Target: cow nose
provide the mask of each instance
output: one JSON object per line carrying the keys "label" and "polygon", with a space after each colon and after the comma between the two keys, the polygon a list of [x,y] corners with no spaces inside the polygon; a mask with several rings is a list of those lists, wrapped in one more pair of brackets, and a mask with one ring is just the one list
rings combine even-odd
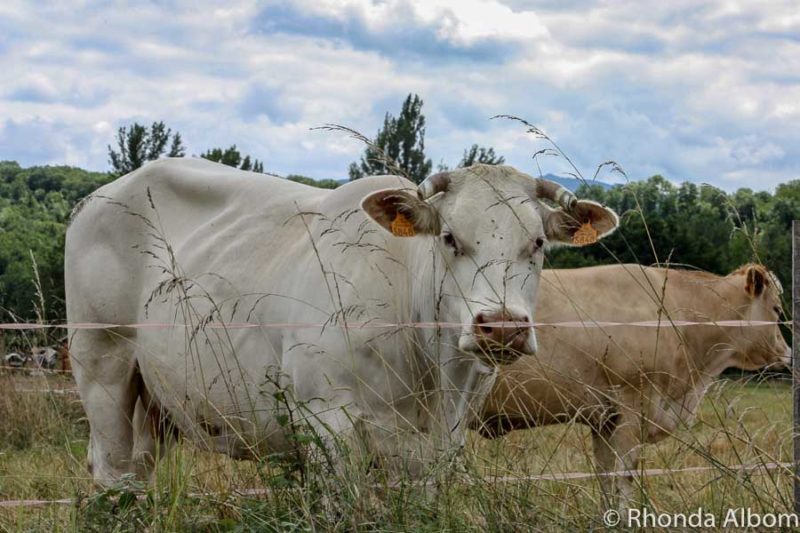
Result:
{"label": "cow nose", "polygon": [[473,331],[479,344],[486,348],[496,348],[503,347],[521,351],[526,348],[530,334],[529,317],[525,315],[514,315],[506,309],[498,311],[482,311],[475,316],[473,322]]}
{"label": "cow nose", "polygon": [[792,370],[793,366],[792,357],[792,348],[785,344],[784,352],[780,362],[785,370]]}

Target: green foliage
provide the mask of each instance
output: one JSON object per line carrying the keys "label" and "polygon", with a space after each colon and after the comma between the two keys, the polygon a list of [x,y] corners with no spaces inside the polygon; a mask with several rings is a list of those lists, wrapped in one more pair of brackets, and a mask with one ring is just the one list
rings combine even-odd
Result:
{"label": "green foliage", "polygon": [[[122,126],[118,131],[116,141],[118,150],[114,150],[109,144],[108,148],[109,160],[112,167],[112,172],[118,176],[126,174],[140,167],[148,161],[155,160],[165,154],[169,157],[184,157],[185,151],[180,134],[176,132],[173,134],[171,129],[167,128],[163,122],[159,121],[152,124],[149,130],[143,125],[135,123],[128,127]],[[169,151],[166,150],[169,143]]]}
{"label": "green foliage", "polygon": [[349,169],[350,178],[353,180],[372,175],[393,174],[400,174],[417,183],[421,183],[430,173],[432,166],[432,161],[424,156],[425,116],[421,113],[423,102],[417,95],[409,94],[404,102],[399,117],[394,119],[388,112],[385,116],[383,128],[378,132],[373,145],[367,148],[359,163],[352,163]]}
{"label": "green foliage", "polygon": [[472,147],[464,151],[464,154],[457,167],[468,167],[475,164],[502,165],[505,161],[505,157],[496,155],[493,148],[489,147],[489,148],[480,147],[476,144],[473,144]]}
{"label": "green foliage", "polygon": [[[622,261],[646,264],[665,263],[688,265],[719,274],[725,274],[750,261],[762,262],[774,271],[787,287],[791,279],[791,220],[800,219],[800,179],[779,185],[774,194],[742,188],[731,195],[711,186],[686,183],[676,186],[659,175],[649,179],[606,190],[599,186],[582,186],[577,192],[580,197],[594,199],[615,209],[621,215],[621,228],[598,245],[584,248],[561,248],[550,252],[548,267],[569,268]],[[89,172],[68,166],[53,166],[22,168],[15,162],[0,161],[0,321],[36,319],[35,304],[37,299],[31,253],[38,266],[47,318],[57,321],[64,320],[63,250],[65,233],[71,211],[77,202],[92,191],[114,179],[110,174]],[[289,180],[321,188],[334,188],[339,185],[334,179],[318,180],[291,174]]]}
{"label": "green foliage", "polygon": [[597,246],[559,249],[550,254],[549,266],[555,268],[571,268],[618,261],[646,264],[661,264],[686,265],[719,274],[726,274],[748,262],[762,262],[776,273],[785,285],[791,281],[791,224],[793,219],[800,219],[800,179],[779,185],[774,195],[743,188],[730,195],[712,186],[687,183],[676,186],[659,175],[644,181],[634,182],[606,190],[599,186],[583,185],[576,192],[579,197],[593,199],[614,209],[621,217],[620,229]]}
{"label": "green foliage", "polygon": [[[403,104],[400,116],[396,119],[388,113],[385,115],[383,128],[379,131],[374,141],[368,146],[359,163],[352,163],[349,168],[350,179],[353,180],[372,175],[397,174],[407,177],[416,183],[420,183],[431,173],[432,163],[430,159],[426,159],[424,151],[425,118],[421,111],[423,103],[417,94],[409,94]],[[465,150],[457,167],[467,167],[477,164],[499,165],[505,163],[505,157],[496,154],[492,147],[481,147],[474,143],[470,148]],[[446,162],[442,161],[437,166],[437,171],[441,172],[450,169]]]}
{"label": "green foliage", "polygon": [[45,300],[45,312],[50,318],[64,317],[63,256],[64,238],[69,216],[74,205],[89,193],[112,179],[109,174],[89,172],[68,166],[54,166],[22,168],[15,162],[3,161],[0,165],[0,321],[14,320],[16,316],[25,319],[36,318],[34,303],[37,299],[34,278],[32,255],[36,262]]}
{"label": "green foliage", "polygon": [[259,173],[263,173],[263,163],[256,159],[252,159],[248,154],[243,157],[234,144],[226,149],[218,148],[213,148],[201,154],[200,157],[226,165],[247,171],[251,171]]}
{"label": "green foliage", "polygon": [[316,180],[312,178],[300,175],[290,174],[292,175],[288,175],[286,179],[314,187],[326,189],[333,189],[337,188],[341,184],[337,181],[332,179],[328,179]]}

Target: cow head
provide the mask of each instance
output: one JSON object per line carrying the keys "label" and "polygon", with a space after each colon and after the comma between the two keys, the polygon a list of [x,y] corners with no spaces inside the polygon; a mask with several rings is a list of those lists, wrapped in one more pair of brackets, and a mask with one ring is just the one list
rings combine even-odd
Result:
{"label": "cow head", "polygon": [[[429,176],[417,189],[386,189],[369,194],[362,200],[362,209],[381,226],[398,238],[430,239],[433,246],[421,248],[432,261],[419,260],[432,274],[434,284],[423,287],[435,306],[434,317],[440,322],[461,324],[458,347],[461,351],[474,353],[483,360],[494,364],[511,362],[521,354],[533,354],[536,350],[536,338],[530,324],[534,318],[534,304],[546,248],[555,245],[572,245],[575,234],[584,223],[590,223],[598,239],[616,230],[618,218],[614,212],[591,201],[579,201],[568,191],[553,182],[533,178],[506,166],[475,165],[471,167]],[[556,203],[561,207],[551,207],[545,201]]]}
{"label": "cow head", "polygon": [[[744,266],[730,275],[739,294],[739,314],[743,320],[774,322],[780,321],[783,315],[781,297],[782,287],[777,277],[761,265],[754,264]],[[747,370],[754,370],[766,367],[778,368],[783,367],[791,367],[791,350],[781,334],[779,324],[763,326],[752,326],[740,328],[731,333],[733,337],[732,343],[736,351],[734,355],[734,366]]]}

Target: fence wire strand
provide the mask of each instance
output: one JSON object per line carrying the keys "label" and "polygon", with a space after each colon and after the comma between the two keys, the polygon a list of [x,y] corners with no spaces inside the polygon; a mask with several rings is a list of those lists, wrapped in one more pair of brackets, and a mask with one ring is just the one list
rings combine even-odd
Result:
{"label": "fence wire strand", "polygon": [[[482,327],[551,328],[585,328],[634,327],[659,328],[693,326],[738,327],[758,327],[780,325],[790,326],[792,321],[761,321],[739,320],[703,321],[685,321],[664,319],[628,322],[587,320],[583,321],[541,322],[490,322],[482,323]],[[473,326],[473,323],[445,322],[390,322],[368,321],[366,322],[328,323],[207,323],[202,327],[212,329],[315,329],[335,327],[345,329],[390,328],[445,329],[455,329]],[[129,324],[83,323],[42,324],[34,323],[0,323],[0,330],[34,330],[57,329],[86,330],[117,329],[123,328],[134,329],[158,329],[189,328],[194,329],[198,325],[174,323],[135,323]]]}
{"label": "fence wire strand", "polygon": [[[577,472],[549,473],[521,476],[486,476],[478,480],[469,480],[467,484],[475,484],[479,481],[487,483],[514,483],[530,481],[569,481],[593,479],[600,477],[655,477],[673,474],[707,472],[721,470],[716,466],[698,466],[678,469],[651,469],[628,471],[598,472]],[[726,471],[732,474],[759,473],[775,470],[787,470],[793,467],[793,463],[785,462],[781,463],[741,464],[724,467]],[[0,508],[37,507],[52,505],[73,505],[77,501],[67,498],[50,500],[31,499],[15,500],[0,500]],[[231,493],[240,496],[261,496],[271,494],[273,490],[265,488],[250,488],[246,489],[232,489]],[[217,497],[224,494],[220,492],[189,493],[191,498],[206,497]],[[434,486],[437,481],[425,481],[418,483],[404,483],[403,486],[412,485],[423,487]],[[375,488],[382,488],[386,485],[376,485]],[[141,494],[137,497],[144,498],[146,494]]]}

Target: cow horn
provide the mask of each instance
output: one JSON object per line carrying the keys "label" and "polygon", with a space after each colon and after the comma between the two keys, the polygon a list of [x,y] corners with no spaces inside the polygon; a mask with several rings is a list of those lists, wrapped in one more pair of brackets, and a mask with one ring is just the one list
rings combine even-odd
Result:
{"label": "cow horn", "polygon": [[434,174],[428,177],[420,184],[418,189],[421,199],[425,200],[430,198],[440,192],[446,192],[448,189],[450,181],[450,176],[448,172],[439,172],[441,173]]}
{"label": "cow horn", "polygon": [[537,198],[543,198],[551,200],[557,203],[568,212],[571,212],[577,203],[577,199],[575,195],[562,186],[552,181],[546,180],[538,177],[535,181],[535,192]]}

